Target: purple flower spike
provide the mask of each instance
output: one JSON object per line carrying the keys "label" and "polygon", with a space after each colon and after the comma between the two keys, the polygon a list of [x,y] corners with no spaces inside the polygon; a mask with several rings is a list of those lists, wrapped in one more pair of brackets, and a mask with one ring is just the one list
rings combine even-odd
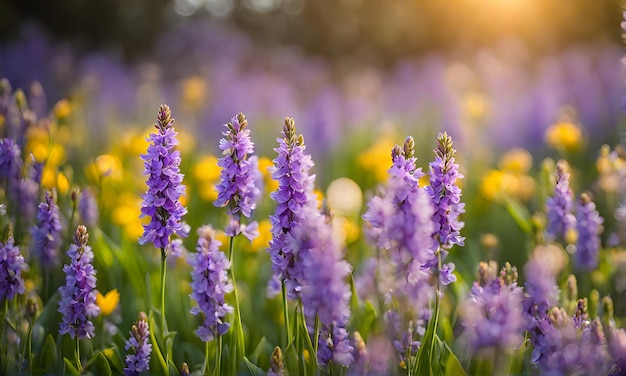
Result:
{"label": "purple flower spike", "polygon": [[167,105],[160,105],[158,119],[155,125],[157,132],[151,134],[147,139],[150,143],[146,154],[141,155],[145,168],[143,173],[148,176],[147,182],[148,190],[143,196],[140,218],[151,217],[150,223],[144,225],[144,235],[138,240],[141,245],[151,242],[158,248],[165,250],[171,241],[170,237],[175,234],[180,237],[187,237],[190,228],[182,221],[182,217],[187,213],[187,209],[180,204],[180,197],[185,193],[185,187],[182,183],[183,177],[179,168],[181,161],[179,151],[174,149],[178,142],[173,126],[175,120],[171,116],[171,111]]}
{"label": "purple flower spike", "polygon": [[225,137],[220,140],[219,148],[223,151],[224,157],[218,160],[218,164],[222,169],[220,177],[220,182],[217,186],[218,198],[213,204],[218,207],[228,206],[228,214],[234,216],[239,222],[241,215],[249,218],[256,207],[256,201],[260,194],[260,190],[255,186],[259,174],[257,156],[248,158],[248,155],[254,152],[254,146],[250,138],[250,130],[245,128],[249,125],[243,113],[239,113],[236,117],[232,118],[230,123],[224,125],[229,129],[221,134]]}
{"label": "purple flower spike", "polygon": [[46,191],[44,201],[39,204],[39,209],[36,220],[36,225],[32,228],[33,246],[33,253],[38,258],[40,263],[44,268],[49,269],[59,264],[58,254],[57,250],[60,244],[62,228],[59,217],[59,209],[54,200],[54,191]]}
{"label": "purple flower spike", "polygon": [[556,183],[553,196],[547,199],[546,203],[546,207],[548,222],[546,231],[549,238],[555,240],[564,240],[568,231],[575,228],[576,224],[576,219],[572,213],[573,206],[572,191],[569,185],[569,180],[570,174],[565,173],[563,162],[558,162],[556,168]]}
{"label": "purple flower spike", "polygon": [[[294,119],[286,118],[282,133],[283,138],[278,138],[279,147],[274,150],[279,154],[274,160],[272,176],[278,183],[278,189],[269,195],[277,204],[274,215],[270,216],[273,237],[269,245],[268,252],[271,256],[274,274],[278,278],[286,281],[290,284],[293,277],[293,270],[296,256],[290,248],[285,247],[287,234],[301,221],[304,207],[316,207],[317,202],[313,192],[315,176],[308,173],[314,164],[309,154],[305,154],[306,147],[302,135],[297,135]],[[295,298],[294,291],[289,291],[289,298]]]}
{"label": "purple flower spike", "polygon": [[27,269],[28,267],[24,260],[24,258],[20,253],[19,247],[15,246],[13,237],[10,237],[5,244],[0,243],[0,302],[13,299],[16,294],[22,295],[25,291],[24,282],[21,276],[22,271]]}
{"label": "purple flower spike", "polygon": [[449,250],[453,245],[464,246],[464,237],[460,237],[460,230],[464,227],[464,223],[459,220],[459,215],[465,212],[464,208],[465,204],[460,202],[461,190],[456,184],[457,179],[465,177],[458,172],[458,164],[454,163],[456,150],[452,148],[453,144],[452,139],[445,131],[438,134],[438,147],[434,151],[436,156],[435,161],[431,162],[429,171],[430,179],[430,185],[425,188],[435,207],[435,212],[432,217],[435,225],[433,236],[441,246],[442,249]]}
{"label": "purple flower spike", "polygon": [[136,376],[149,370],[149,364],[151,356],[152,346],[149,341],[150,332],[146,314],[144,312],[140,312],[137,324],[132,326],[129,339],[125,343],[125,351],[131,350],[132,352],[126,355],[126,366],[123,373],[127,376]]}
{"label": "purple flower spike", "polygon": [[96,294],[95,290],[96,284],[95,270],[92,263],[94,255],[88,243],[89,235],[85,226],[79,225],[75,233],[73,241],[67,253],[70,258],[70,264],[64,265],[63,270],[66,276],[66,285],[59,288],[61,296],[58,311],[63,315],[59,333],[64,334],[69,333],[72,339],[77,338],[94,338],[95,330],[93,323],[87,318],[95,317],[101,312],[96,303]]}
{"label": "purple flower spike", "polygon": [[86,187],[81,193],[80,198],[78,204],[78,211],[83,222],[88,226],[96,226],[98,219],[99,215],[98,210],[98,206],[92,190]]}
{"label": "purple flower spike", "polygon": [[599,214],[595,205],[587,194],[583,193],[577,203],[576,220],[578,235],[575,257],[575,268],[585,270],[594,270],[598,265],[598,260],[600,245],[600,238],[599,234],[604,220]]}
{"label": "purple flower spike", "polygon": [[22,163],[20,147],[10,138],[2,138],[0,141],[0,178],[5,179],[18,179],[22,167]]}
{"label": "purple flower spike", "polygon": [[197,247],[197,253],[190,255],[189,264],[193,267],[191,288],[193,293],[189,296],[199,304],[191,309],[191,313],[195,315],[202,313],[204,317],[204,322],[195,332],[203,342],[212,341],[216,336],[226,334],[231,324],[224,321],[227,314],[232,312],[233,308],[225,303],[225,295],[233,291],[233,287],[228,280],[228,271],[231,265],[224,253],[219,250],[221,242],[215,239],[214,230],[209,226],[204,226],[198,229],[199,237]]}

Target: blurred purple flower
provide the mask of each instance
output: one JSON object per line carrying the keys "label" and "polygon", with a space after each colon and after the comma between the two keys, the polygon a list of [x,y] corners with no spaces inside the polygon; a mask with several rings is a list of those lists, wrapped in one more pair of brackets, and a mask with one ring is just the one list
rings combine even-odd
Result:
{"label": "blurred purple flower", "polygon": [[213,204],[218,207],[228,206],[228,214],[232,216],[239,221],[242,215],[249,218],[256,207],[256,201],[260,194],[260,190],[254,185],[259,173],[256,155],[248,158],[248,155],[254,152],[254,145],[250,138],[250,130],[246,128],[248,124],[247,120],[243,114],[239,113],[236,117],[232,118],[230,123],[224,125],[229,129],[221,134],[225,137],[221,139],[219,148],[223,151],[224,157],[218,160],[218,166],[222,167],[220,182],[217,186],[218,198]]}
{"label": "blurred purple flower", "polygon": [[580,270],[593,270],[598,266],[600,245],[600,238],[599,234],[604,219],[599,215],[595,205],[587,194],[583,193],[577,203],[576,214],[576,221],[578,236],[574,263],[576,268]]}
{"label": "blurred purple flower", "polygon": [[349,339],[348,334],[345,328],[338,325],[332,325],[330,330],[326,329],[321,331],[318,344],[318,364],[326,365],[332,362],[343,367],[349,367],[354,361],[354,348]]}
{"label": "blurred purple flower", "polygon": [[46,191],[44,201],[39,204],[39,211],[37,215],[35,226],[32,227],[33,254],[43,268],[49,270],[60,264],[60,262],[57,251],[61,241],[61,234],[62,228],[60,220],[60,214],[58,206],[54,202],[54,191]]}
{"label": "blurred purple flower", "polygon": [[16,294],[23,295],[25,291],[24,281],[21,275],[22,271],[27,270],[28,266],[25,262],[23,257],[20,252],[19,247],[14,244],[14,239],[10,236],[4,244],[0,243],[0,301],[8,300],[12,300]]}
{"label": "blurred purple flower", "polygon": [[179,150],[173,150],[178,143],[177,134],[173,128],[174,120],[171,116],[171,111],[167,105],[160,105],[158,119],[155,125],[158,133],[151,133],[147,140],[151,142],[146,153],[140,156],[144,162],[144,175],[148,175],[147,183],[148,189],[143,196],[140,219],[147,216],[151,218],[150,224],[144,224],[144,235],[138,240],[141,245],[151,242],[158,248],[164,250],[171,241],[170,237],[174,234],[180,237],[187,237],[190,228],[182,221],[182,217],[187,213],[187,209],[180,204],[180,197],[185,193],[185,186],[181,184],[183,177],[179,169],[181,161]]}
{"label": "blurred purple flower", "polygon": [[553,196],[548,198],[546,202],[546,211],[548,222],[546,231],[549,238],[553,240],[563,241],[568,231],[572,229],[576,226],[576,219],[572,212],[573,207],[572,196],[572,191],[569,185],[569,180],[570,174],[565,172],[563,162],[558,162],[556,168],[556,183]]}
{"label": "blurred purple flower", "polygon": [[214,230],[209,226],[203,226],[197,230],[199,236],[196,253],[190,255],[189,263],[192,267],[191,298],[199,304],[191,309],[191,313],[197,315],[201,313],[204,317],[203,323],[195,332],[203,342],[212,341],[216,336],[226,334],[231,324],[224,321],[227,314],[232,312],[233,308],[225,303],[225,294],[232,292],[234,287],[228,282],[228,271],[231,265],[224,253],[219,250],[221,242],[215,239]]}
{"label": "blurred purple flower", "polygon": [[302,221],[304,207],[317,207],[317,201],[313,193],[315,176],[308,173],[314,164],[309,155],[304,153],[306,148],[302,135],[297,134],[293,118],[286,118],[282,133],[282,138],[278,138],[279,147],[274,150],[279,154],[273,161],[272,178],[278,182],[278,189],[269,195],[277,204],[274,214],[269,217],[272,224],[272,239],[269,245],[268,252],[271,257],[274,275],[278,278],[285,281],[292,288],[287,291],[289,298],[293,299],[297,297],[294,284],[292,280],[292,276],[296,261],[295,250],[286,246],[286,235]]}
{"label": "blurred purple flower", "polygon": [[74,235],[73,242],[70,246],[67,254],[70,258],[70,264],[64,265],[63,270],[66,276],[66,284],[59,288],[61,296],[58,311],[63,315],[59,333],[64,334],[69,333],[72,339],[77,338],[93,338],[95,334],[95,327],[88,317],[95,317],[100,313],[100,309],[96,304],[96,294],[95,290],[96,284],[95,270],[92,264],[94,256],[88,241],[89,236],[85,226],[79,225]]}
{"label": "blurred purple flower", "polygon": [[97,225],[99,215],[98,210],[98,205],[94,196],[93,192],[90,188],[86,188],[82,190],[78,204],[78,211],[82,221],[86,225],[92,227]]}
{"label": "blurred purple flower", "polygon": [[125,351],[131,350],[133,352],[126,355],[126,366],[123,373],[127,376],[137,376],[149,370],[149,364],[151,356],[152,346],[149,339],[150,333],[146,315],[144,312],[140,312],[137,324],[132,326],[129,339],[125,343]]}
{"label": "blurred purple flower", "polygon": [[[461,316],[464,332],[468,339],[470,348],[475,351],[485,348],[492,348],[509,349],[518,347],[523,342],[523,334],[525,329],[522,302],[523,293],[522,288],[517,286],[517,270],[508,265],[500,271],[500,275],[492,279],[482,278],[480,282],[475,282],[468,297],[462,305],[462,311]],[[479,263],[479,276],[489,276],[490,272],[481,271],[481,269],[498,267],[495,263]],[[507,279],[507,274],[511,276]]]}
{"label": "blurred purple flower", "polygon": [[22,167],[22,163],[20,147],[10,138],[2,138],[0,141],[0,178],[5,179],[18,179]]}
{"label": "blurred purple flower", "polygon": [[626,375],[626,331],[622,328],[610,328],[610,335],[608,345],[609,351],[614,360],[614,364],[620,370],[612,375]]}

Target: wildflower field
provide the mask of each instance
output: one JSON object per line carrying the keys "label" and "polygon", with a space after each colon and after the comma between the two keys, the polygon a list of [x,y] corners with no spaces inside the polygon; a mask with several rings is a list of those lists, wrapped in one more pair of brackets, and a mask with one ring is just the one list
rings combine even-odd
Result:
{"label": "wildflower field", "polygon": [[[292,50],[259,51],[248,38],[223,30],[192,23],[162,36],[173,53],[128,67],[106,53],[79,56],[32,28],[19,41],[3,47],[0,80],[0,375],[60,374],[138,375],[626,375],[626,153],[622,121],[621,51],[610,45],[577,47],[545,58],[529,69],[519,62],[528,59],[523,48],[509,45],[460,60],[438,56],[404,61],[385,71],[360,68],[338,74],[323,63]],[[37,72],[38,80],[29,80],[26,72]]]}

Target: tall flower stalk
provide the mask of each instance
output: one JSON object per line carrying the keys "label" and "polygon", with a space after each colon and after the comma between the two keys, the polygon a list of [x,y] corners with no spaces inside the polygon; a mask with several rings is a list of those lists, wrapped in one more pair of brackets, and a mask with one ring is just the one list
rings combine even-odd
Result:
{"label": "tall flower stalk", "polygon": [[144,232],[138,243],[143,245],[151,241],[161,252],[161,326],[162,334],[166,333],[165,298],[166,259],[171,247],[172,235],[187,237],[190,228],[182,221],[182,217],[187,213],[187,209],[181,204],[180,199],[185,191],[185,187],[182,183],[183,177],[179,168],[181,161],[180,152],[174,148],[178,143],[173,125],[175,121],[168,106],[161,104],[155,125],[157,132],[151,133],[147,139],[150,143],[146,154],[140,155],[145,164],[143,174],[148,176],[146,183],[148,187],[141,205],[141,218],[150,217],[150,222],[144,225]]}
{"label": "tall flower stalk", "polygon": [[[286,246],[286,240],[293,228],[295,228],[302,219],[304,209],[318,203],[313,195],[315,175],[309,173],[314,164],[309,154],[305,154],[304,136],[296,134],[296,127],[293,118],[286,117],[282,132],[282,138],[278,138],[279,147],[274,149],[279,155],[273,160],[272,178],[278,182],[278,189],[270,194],[271,199],[277,202],[275,213],[269,217],[272,224],[272,239],[269,245],[268,252],[271,258],[274,273],[272,285],[278,285],[277,280],[280,281],[282,293],[286,334],[286,348],[291,339],[287,299],[296,299],[300,296],[302,268],[296,259],[295,250]],[[270,291],[271,296],[278,291]]]}
{"label": "tall flower stalk", "polygon": [[257,156],[250,156],[254,151],[254,145],[250,137],[250,131],[247,127],[248,121],[243,113],[239,113],[224,126],[228,129],[222,133],[223,137],[218,144],[224,156],[218,160],[218,166],[222,168],[220,175],[220,181],[217,186],[218,198],[213,204],[217,207],[227,207],[227,211],[231,221],[225,230],[226,235],[230,237],[228,255],[228,260],[231,264],[230,273],[234,293],[235,337],[238,349],[236,357],[245,355],[245,345],[234,272],[234,239],[237,235],[242,234],[251,240],[258,236],[257,223],[253,222],[246,225],[241,222],[242,216],[249,218],[256,207],[256,201],[261,193],[255,184],[259,177]]}
{"label": "tall flower stalk", "polygon": [[[233,285],[228,282],[228,272],[230,264],[224,253],[219,250],[221,242],[215,239],[215,231],[209,226],[204,226],[198,229],[197,253],[191,255],[189,262],[192,268],[191,298],[196,301],[198,305],[192,308],[191,313],[195,315],[203,314],[203,324],[195,332],[202,341],[207,343],[206,348],[204,371],[208,371],[208,342],[221,338],[230,328],[230,323],[225,321],[226,315],[233,312],[233,308],[225,302],[225,295],[233,291]],[[216,356],[216,375],[221,373],[221,347],[218,346],[218,352]]]}
{"label": "tall flower stalk", "polygon": [[98,316],[100,310],[96,302],[96,272],[92,264],[94,255],[88,243],[89,235],[85,226],[79,225],[76,230],[74,237],[67,254],[70,258],[70,263],[63,266],[63,270],[66,276],[66,284],[59,288],[61,296],[58,310],[62,315],[59,332],[61,334],[69,334],[72,339],[76,339],[76,361],[78,370],[81,370],[79,339],[86,338],[93,338],[95,334],[95,327],[89,318]]}
{"label": "tall flower stalk", "polygon": [[570,174],[565,171],[565,166],[563,161],[559,161],[556,166],[555,176],[556,180],[553,196],[548,198],[546,202],[546,212],[548,221],[546,230],[549,240],[565,241],[568,232],[576,227],[576,217],[572,214],[573,208],[573,194],[569,184]]}

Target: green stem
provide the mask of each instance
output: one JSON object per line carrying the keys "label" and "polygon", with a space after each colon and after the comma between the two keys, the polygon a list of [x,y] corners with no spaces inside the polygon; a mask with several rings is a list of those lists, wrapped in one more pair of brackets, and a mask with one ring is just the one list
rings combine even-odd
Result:
{"label": "green stem", "polygon": [[[29,365],[32,370],[32,365],[30,363],[32,362],[32,358],[30,357],[31,353],[32,346],[31,341],[32,327],[32,323],[30,319],[26,338],[24,342],[24,347],[21,353],[21,357],[19,361],[22,362],[25,360],[26,350],[28,347],[29,351]],[[18,368],[18,371],[21,375],[22,368],[21,364]],[[32,374],[32,371],[31,372],[28,374]]]}
{"label": "green stem", "polygon": [[[222,335],[218,334],[217,338],[218,340],[216,354],[216,367],[215,374],[216,376],[220,376],[221,374],[221,362],[222,354],[223,342]],[[208,342],[207,345],[208,347]]]}
{"label": "green stem", "polygon": [[76,336],[76,343],[75,341],[76,346],[75,350],[76,362],[78,371],[82,373],[82,365],[80,359],[80,350],[79,341],[80,341],[78,336]]}
{"label": "green stem", "polygon": [[208,362],[209,364],[208,358],[209,360],[209,341],[208,341],[206,342],[205,343],[205,358],[201,373],[203,375],[207,374],[207,371],[209,367]]}
{"label": "green stem", "polygon": [[289,322],[288,307],[286,288],[285,281],[284,279],[281,280],[282,288],[283,309],[284,313],[284,320],[286,332],[286,344],[282,347],[285,349],[285,353],[291,341],[291,335]]}
{"label": "green stem", "polygon": [[[165,339],[166,334],[167,330],[166,329],[165,306],[165,294],[166,272],[166,257],[165,248],[161,246],[161,257],[162,255],[161,262],[161,330],[162,338]],[[163,341],[164,346],[166,341]]]}
{"label": "green stem", "polygon": [[[240,348],[239,351],[242,359],[245,355],[245,342],[243,334],[243,328],[242,323],[237,289],[236,285],[236,281],[234,271],[234,254],[233,250],[234,246],[234,239],[231,235],[229,245],[229,253],[228,257],[231,264],[230,269],[230,274],[232,282],[234,295],[235,299],[234,304],[234,318],[235,322],[236,330],[235,334],[237,338],[236,342]],[[234,353],[233,356],[237,356]]]}
{"label": "green stem", "polygon": [[[319,316],[316,314],[315,318],[314,329],[314,339],[315,341],[313,345],[314,349],[314,354],[312,354],[312,359],[317,359],[318,347],[319,342],[320,326]],[[317,368],[317,361],[315,361],[315,365]]]}
{"label": "green stem", "polygon": [[[4,298],[5,303],[2,312],[1,316],[0,327],[0,350],[4,350],[4,347],[6,343],[3,339],[4,335],[4,329],[6,318],[6,317],[8,310],[8,299]],[[8,348],[7,348],[5,353],[2,354],[2,358],[6,359],[8,354]],[[2,370],[4,370],[6,365],[5,365],[3,361],[0,361],[0,366]]]}

